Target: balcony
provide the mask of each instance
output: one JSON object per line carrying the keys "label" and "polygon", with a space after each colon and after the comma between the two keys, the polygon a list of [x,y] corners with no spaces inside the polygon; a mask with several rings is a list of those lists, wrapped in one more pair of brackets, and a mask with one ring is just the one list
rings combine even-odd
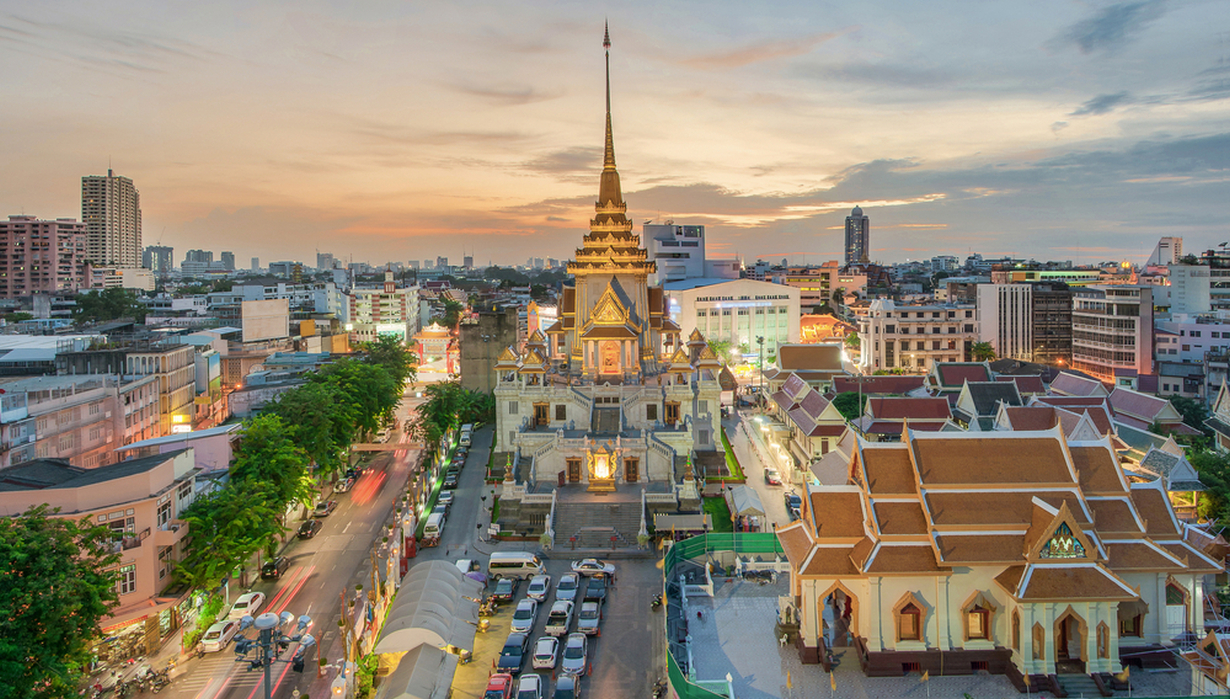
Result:
{"label": "balcony", "polygon": [[160,547],[173,546],[185,537],[189,529],[188,524],[180,520],[171,520],[171,521],[161,525],[155,530],[155,544]]}

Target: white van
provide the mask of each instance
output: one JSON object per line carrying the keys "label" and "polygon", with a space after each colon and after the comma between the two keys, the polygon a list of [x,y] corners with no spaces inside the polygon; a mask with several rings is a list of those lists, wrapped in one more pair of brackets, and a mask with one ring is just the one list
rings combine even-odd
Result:
{"label": "white van", "polygon": [[437,546],[445,521],[443,513],[433,513],[428,518],[425,525],[423,533],[423,546]]}
{"label": "white van", "polygon": [[528,552],[496,552],[491,555],[487,565],[487,575],[492,578],[500,577],[526,579],[545,573],[545,568],[539,556]]}
{"label": "white van", "polygon": [[459,444],[467,448],[471,446],[473,429],[473,424],[468,423],[463,425],[460,432]]}

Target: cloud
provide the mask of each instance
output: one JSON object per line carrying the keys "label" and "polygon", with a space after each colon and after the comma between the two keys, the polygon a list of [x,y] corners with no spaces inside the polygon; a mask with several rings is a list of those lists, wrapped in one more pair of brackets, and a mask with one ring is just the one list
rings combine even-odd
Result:
{"label": "cloud", "polygon": [[500,86],[496,87],[488,86],[462,85],[453,84],[447,87],[458,92],[478,98],[493,104],[513,106],[541,102],[555,99],[563,95],[563,91],[543,92],[529,86],[514,87]]}
{"label": "cloud", "polygon": [[703,70],[727,70],[765,61],[801,55],[811,52],[814,48],[849,31],[849,29],[837,32],[826,32],[798,38],[786,38],[759,42],[743,47],[725,51],[704,54],[680,60],[680,64]]}
{"label": "cloud", "polygon": [[1058,137],[1059,132],[1069,126],[1069,123],[1065,121],[1057,121],[1052,123],[1050,128],[1053,133]]}
{"label": "cloud", "polygon": [[1164,0],[1144,0],[1136,2],[1125,2],[1109,5],[1090,18],[1075,23],[1055,40],[1060,45],[1076,45],[1082,53],[1089,54],[1101,51],[1111,53],[1126,45],[1150,23],[1164,15]]}
{"label": "cloud", "polygon": [[1220,57],[1214,66],[1199,72],[1197,84],[1188,92],[1190,96],[1202,101],[1209,101],[1230,98],[1230,60],[1225,57]]}
{"label": "cloud", "polygon": [[833,81],[904,88],[925,88],[952,85],[956,80],[956,75],[949,71],[922,67],[914,63],[909,64],[885,62],[875,63],[856,61],[848,61],[840,64],[813,64],[799,67],[793,72],[800,77],[828,82]]}
{"label": "cloud", "polygon": [[1102,115],[1111,112],[1117,107],[1134,101],[1130,93],[1125,91],[1115,93],[1099,95],[1083,103],[1081,107],[1069,114],[1071,116]]}
{"label": "cloud", "polygon": [[553,152],[523,163],[522,167],[533,172],[562,175],[583,175],[592,177],[601,167],[603,152],[603,148],[593,147],[573,147]]}

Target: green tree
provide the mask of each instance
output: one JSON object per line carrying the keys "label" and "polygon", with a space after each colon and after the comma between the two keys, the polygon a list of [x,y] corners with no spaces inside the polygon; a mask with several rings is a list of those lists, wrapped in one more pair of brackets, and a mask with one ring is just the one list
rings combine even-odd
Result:
{"label": "green tree", "polygon": [[119,288],[99,289],[80,294],[76,298],[76,307],[73,318],[78,322],[105,322],[123,318],[143,322],[145,317],[145,307],[139,303],[137,294],[131,290]]}
{"label": "green tree", "polygon": [[118,603],[114,566],[121,560],[112,547],[110,530],[83,520],[48,516],[56,512],[41,504],[18,516],[0,518],[0,637],[0,697],[7,699],[49,699],[76,695],[80,669],[88,663],[91,644],[99,632],[98,622]]}
{"label": "green tree", "polygon": [[1206,489],[1200,496],[1199,515],[1213,521],[1217,529],[1223,529],[1230,520],[1230,456],[1212,451],[1205,451],[1189,455],[1189,461],[1198,473],[1200,481],[1205,485]]}
{"label": "green tree", "polygon": [[249,560],[257,551],[270,548],[285,531],[281,520],[286,508],[279,504],[271,484],[254,481],[231,484],[194,502],[182,516],[189,528],[184,557],[175,568],[175,578],[191,586],[211,590],[219,586],[222,578]]}
{"label": "green tree", "polygon": [[444,308],[443,325],[450,328],[457,326],[461,313],[465,311],[466,307],[464,304],[447,298],[444,302]]}
{"label": "green tree", "polygon": [[973,360],[978,362],[993,361],[997,356],[995,350],[989,342],[979,342],[971,344],[970,349]]}
{"label": "green tree", "polygon": [[8,324],[17,323],[33,319],[34,318],[33,314],[26,312],[13,312],[4,315],[4,319]]}
{"label": "green tree", "polygon": [[728,340],[708,340],[708,346],[723,364],[728,364],[732,363],[732,357],[733,343]]}
{"label": "green tree", "polygon": [[541,301],[547,299],[548,297],[547,287],[541,284],[533,284],[531,287],[530,294],[531,298],[536,301]]}
{"label": "green tree", "polygon": [[417,439],[429,444],[436,442],[451,430],[465,423],[489,422],[494,420],[495,402],[493,394],[464,389],[457,381],[432,383],[424,388],[424,402],[417,408],[417,415],[411,424],[411,434]]}
{"label": "green tree", "polygon": [[403,387],[381,366],[345,359],[327,366],[312,376],[314,382],[331,383],[340,389],[340,396],[351,409],[359,433],[375,433],[383,422],[391,415],[401,398]]}
{"label": "green tree", "polygon": [[839,310],[845,301],[845,291],[844,287],[838,287],[833,290],[831,297],[832,305]]}
{"label": "green tree", "polygon": [[258,484],[270,486],[270,503],[276,507],[284,507],[292,503],[309,504],[315,501],[315,492],[307,468],[308,456],[291,438],[291,431],[277,414],[264,413],[246,421],[229,473],[233,484]]}
{"label": "green tree", "polygon": [[848,347],[855,349],[859,349],[861,346],[861,341],[857,333],[851,333],[844,339],[844,344]]}
{"label": "green tree", "polygon": [[1206,438],[1212,438],[1213,432],[1204,424],[1209,416],[1205,404],[1201,401],[1181,396],[1170,396],[1169,401],[1182,416],[1185,424],[1202,432]]}
{"label": "green tree", "polygon": [[865,394],[861,396],[861,403],[860,400],[860,394],[856,392],[843,392],[834,397],[832,404],[842,415],[848,421],[852,421],[858,418],[862,414],[868,398]]}
{"label": "green tree", "polygon": [[354,406],[336,383],[309,383],[282,394],[274,404],[266,408],[265,412],[279,417],[288,430],[290,438],[306,455],[314,463],[325,472],[331,473],[341,468],[343,451],[356,439],[358,429]]}
{"label": "green tree", "polygon": [[416,379],[417,370],[415,366],[418,358],[404,346],[403,342],[390,335],[385,335],[372,342],[364,343],[360,348],[365,354],[366,362],[380,366],[387,370],[398,384],[404,383],[407,379],[412,380]]}

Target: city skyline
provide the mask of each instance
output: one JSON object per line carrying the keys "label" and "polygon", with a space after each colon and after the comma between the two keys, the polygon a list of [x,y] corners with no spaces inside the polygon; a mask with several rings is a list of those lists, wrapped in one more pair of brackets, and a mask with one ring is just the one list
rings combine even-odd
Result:
{"label": "city skyline", "polygon": [[[1225,240],[1224,172],[1230,165],[1226,33],[1210,22],[1212,3],[1145,2],[956,8],[859,5],[773,7],[774,17],[732,4],[724,13],[632,3],[612,14],[612,106],[626,196],[633,220],[706,225],[713,253],[813,261],[842,258],[844,217],[858,204],[872,220],[871,259],[888,262],[974,252],[1077,261],[1144,260],[1162,234],[1182,236],[1194,252]],[[455,7],[214,6],[172,11],[128,2],[112,13],[83,7],[67,11],[7,3],[0,24],[0,48],[29,67],[9,80],[27,107],[0,115],[7,163],[0,189],[5,214],[80,218],[79,178],[113,169],[141,189],[145,244],[233,250],[242,258],[311,260],[315,248],[370,261],[460,257],[462,247],[478,251],[476,262],[518,263],[527,253],[568,259],[587,223],[602,159],[596,140],[602,129],[601,18],[585,5],[529,6],[515,13],[496,4]]]}

